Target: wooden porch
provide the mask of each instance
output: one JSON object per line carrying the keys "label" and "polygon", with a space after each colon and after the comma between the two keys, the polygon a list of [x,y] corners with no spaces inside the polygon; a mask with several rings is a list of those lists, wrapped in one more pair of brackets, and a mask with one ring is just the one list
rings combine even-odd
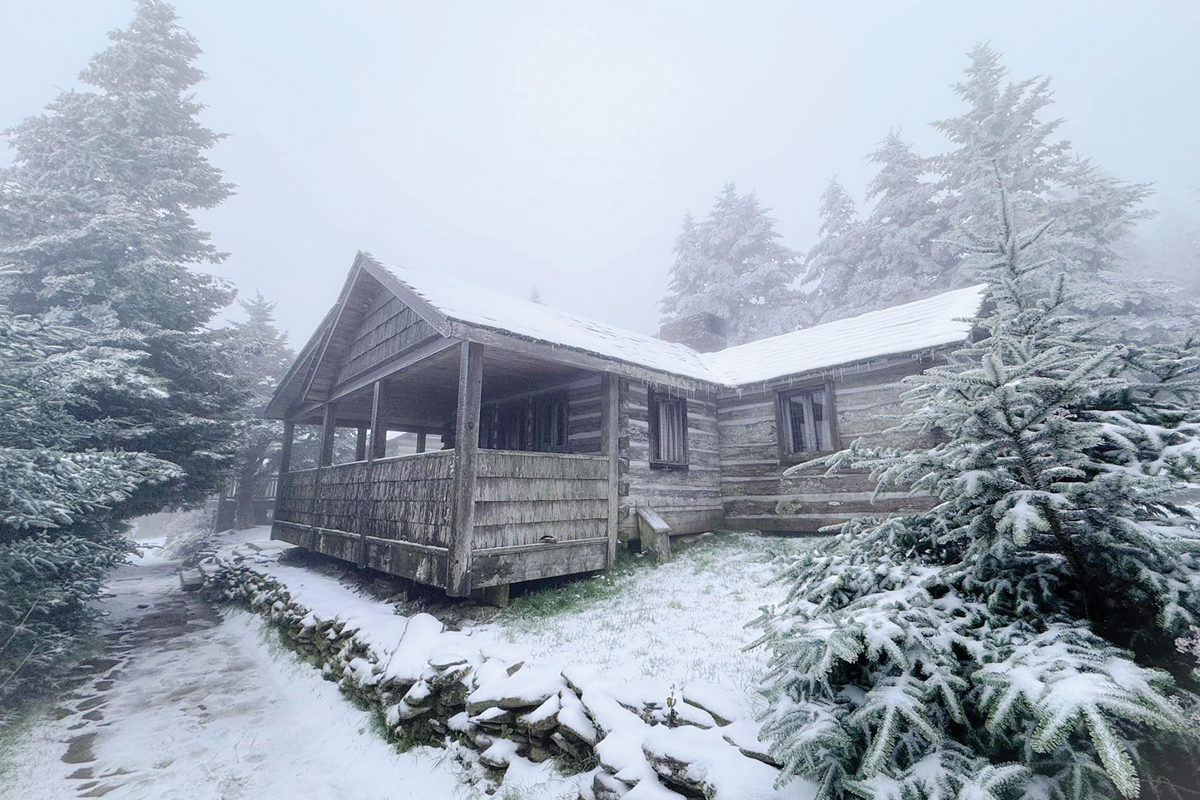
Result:
{"label": "wooden porch", "polygon": [[[285,438],[272,538],[442,589],[454,597],[529,580],[605,569],[614,562],[617,543],[617,379],[473,342],[440,342],[423,357],[365,382],[344,382],[325,391],[330,400],[299,407],[285,423]],[[537,425],[546,394],[565,397],[563,386],[589,385],[585,413],[568,419],[565,402],[553,420]],[[318,467],[291,470],[297,423],[320,426]],[[388,432],[416,432],[423,450],[426,436],[440,435],[444,449],[396,456],[387,455]],[[334,463],[339,428],[356,430],[353,462]],[[589,453],[570,452],[569,430],[585,422],[597,429],[588,441]],[[525,450],[500,449],[515,440],[502,421],[515,421]],[[561,453],[535,450],[561,442]]]}
{"label": "wooden porch", "polygon": [[[286,473],[281,482],[272,537],[309,549],[446,590],[451,588],[450,564],[456,551],[465,551],[455,527],[456,451],[446,450]],[[457,593],[552,576],[605,569],[609,562],[608,499],[608,459],[601,456],[513,451],[483,450],[478,453],[471,513],[474,523],[468,535],[467,569],[469,584]]]}

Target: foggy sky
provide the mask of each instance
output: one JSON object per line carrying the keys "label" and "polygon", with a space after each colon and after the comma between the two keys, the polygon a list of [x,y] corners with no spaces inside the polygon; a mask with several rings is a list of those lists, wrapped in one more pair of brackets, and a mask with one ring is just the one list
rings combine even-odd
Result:
{"label": "foggy sky", "polygon": [[[944,143],[927,123],[961,111],[948,85],[959,79],[971,45],[986,40],[1003,53],[1011,78],[1052,75],[1065,134],[1080,151],[1120,178],[1157,183],[1156,207],[1183,201],[1187,186],[1200,182],[1200,46],[1200,2],[787,2],[427,3],[176,0],[182,24],[200,39],[208,80],[198,88],[206,125],[229,135],[210,157],[239,188],[237,196],[197,219],[232,258],[211,270],[279,302],[279,319],[298,349],[331,305],[358,248],[395,261],[430,268],[524,297],[536,283],[546,304],[646,333],[653,332],[683,212],[706,213],[724,181],[734,181],[773,209],[786,245],[806,250],[816,235],[818,198],[828,178],[838,175],[858,200],[872,173],[862,159],[892,127],[928,154]],[[106,31],[127,25],[134,8],[127,0],[0,0],[0,128],[40,111],[107,44]]]}

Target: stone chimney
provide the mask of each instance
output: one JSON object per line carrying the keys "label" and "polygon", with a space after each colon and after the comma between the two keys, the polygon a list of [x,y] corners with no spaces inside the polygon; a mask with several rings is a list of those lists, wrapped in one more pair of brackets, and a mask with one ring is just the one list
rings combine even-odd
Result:
{"label": "stone chimney", "polygon": [[699,352],[704,353],[720,351],[727,347],[726,322],[721,316],[708,312],[700,312],[688,316],[662,323],[658,335],[661,340],[683,344]]}

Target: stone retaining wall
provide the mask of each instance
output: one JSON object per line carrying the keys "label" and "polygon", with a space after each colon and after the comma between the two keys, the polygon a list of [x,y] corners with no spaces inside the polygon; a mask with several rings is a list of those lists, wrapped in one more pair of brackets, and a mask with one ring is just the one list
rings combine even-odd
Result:
{"label": "stone retaining wall", "polygon": [[[205,572],[205,591],[218,599],[245,606],[276,624],[291,645],[303,653],[346,693],[380,714],[390,732],[404,742],[453,747],[464,760],[480,764],[485,788],[495,787],[515,757],[539,762],[554,758],[560,770],[582,772],[581,799],[703,797],[711,800],[752,797],[812,797],[804,781],[773,789],[780,772],[756,736],[757,728],[744,705],[724,688],[703,683],[677,691],[656,681],[615,684],[589,668],[569,668],[561,672],[519,660],[510,647],[443,653],[401,673],[380,661],[367,636],[336,618],[325,618],[292,600],[286,586],[251,568],[228,562],[210,562]],[[442,626],[427,615],[416,615],[409,623],[436,626],[435,636]],[[405,656],[397,649],[388,660]]]}

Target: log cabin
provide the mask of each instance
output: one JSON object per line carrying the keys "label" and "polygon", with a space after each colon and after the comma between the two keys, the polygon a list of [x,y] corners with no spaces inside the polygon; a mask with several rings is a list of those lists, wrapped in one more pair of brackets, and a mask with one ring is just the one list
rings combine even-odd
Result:
{"label": "log cabin", "polygon": [[[630,332],[411,267],[390,265],[360,251],[337,300],[281,383],[265,414],[284,421],[285,434],[271,537],[463,596],[478,593],[503,600],[511,583],[610,568],[622,541],[644,539],[668,549],[671,535],[735,529],[805,533],[864,514],[905,513],[929,501],[903,493],[873,498],[869,476],[859,473],[783,475],[785,468],[860,439],[888,444],[904,377],[941,363],[970,337],[986,288],[977,286],[739,346],[724,347],[724,321],[706,314],[665,324],[656,337]],[[296,427],[316,426],[319,449],[312,469],[292,469]],[[389,456],[388,440],[399,432],[416,439],[415,453]]]}

